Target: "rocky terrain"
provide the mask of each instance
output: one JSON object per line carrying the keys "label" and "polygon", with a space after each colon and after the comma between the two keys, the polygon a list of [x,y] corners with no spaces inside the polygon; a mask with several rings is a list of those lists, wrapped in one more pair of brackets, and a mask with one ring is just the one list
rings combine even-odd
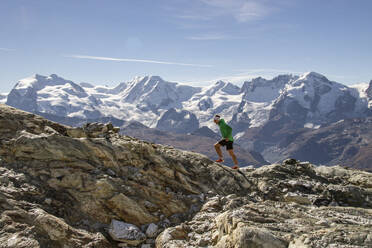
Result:
{"label": "rocky terrain", "polygon": [[55,123],[33,114],[18,110],[5,105],[0,106],[0,247],[154,247],[349,247],[372,247],[372,177],[371,173],[339,167],[316,167],[306,162],[287,160],[281,164],[268,165],[257,169],[245,168],[239,172],[214,162],[202,155],[119,135],[119,130],[110,124],[87,124],[80,128],[74,128]]}
{"label": "rocky terrain", "polygon": [[[102,117],[94,119],[84,119],[76,117],[62,117],[50,114],[37,112],[37,114],[55,122],[66,125],[77,127],[82,126],[87,123],[94,122],[106,123],[110,122],[114,125],[120,127],[120,134],[128,135],[145,141],[153,142],[159,144],[169,145],[179,149],[190,151],[196,151],[209,157],[214,158],[217,156],[213,146],[217,141],[221,139],[221,135],[214,132],[210,129],[206,127],[200,128],[191,133],[186,134],[184,133],[172,133],[170,127],[166,132],[155,128],[150,128],[136,121],[128,121],[122,120],[112,117]],[[267,163],[260,154],[254,151],[247,151],[241,148],[239,145],[235,144],[234,149],[237,155],[239,163],[243,166],[253,165],[254,166],[259,166]],[[225,150],[224,152],[226,156],[225,161],[227,165],[233,165],[233,162]]]}

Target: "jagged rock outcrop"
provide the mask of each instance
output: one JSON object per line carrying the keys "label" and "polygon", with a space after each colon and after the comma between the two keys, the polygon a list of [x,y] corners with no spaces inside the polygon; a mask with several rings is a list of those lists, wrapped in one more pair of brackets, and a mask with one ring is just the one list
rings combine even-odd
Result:
{"label": "jagged rock outcrop", "polygon": [[[1,223],[2,241],[15,238],[14,233],[20,232],[26,227],[33,230],[27,237],[34,246],[23,245],[26,247],[34,247],[53,241],[54,247],[63,247],[67,238],[72,235],[65,232],[76,230],[75,235],[82,238],[71,239],[69,246],[78,246],[83,242],[87,245],[91,242],[98,242],[103,248],[109,242],[113,242],[107,235],[106,230],[113,219],[119,220],[139,226],[155,223],[162,228],[168,225],[181,222],[196,213],[204,199],[204,194],[209,191],[227,194],[236,192],[241,194],[252,186],[243,176],[213,162],[206,157],[196,153],[180,151],[170,147],[165,147],[116,134],[116,130],[108,125],[92,125],[81,128],[71,128],[48,121],[43,118],[0,104],[0,125],[1,147],[0,152],[2,176],[1,183]],[[62,231],[51,238],[48,232],[53,232],[53,228],[33,228],[33,216],[28,216],[37,209],[61,221]],[[13,213],[26,213],[22,218]],[[83,231],[87,233],[86,238],[81,235]],[[100,247],[95,244],[91,247]],[[101,233],[106,234],[105,238]]]}
{"label": "jagged rock outcrop", "polygon": [[0,105],[0,247],[124,247],[128,246],[149,247],[325,247],[367,247],[372,245],[372,237],[370,233],[372,226],[372,177],[370,173],[336,167],[315,167],[308,163],[301,163],[294,160],[257,169],[251,168],[242,169],[240,173],[222,165],[213,162],[205,156],[139,140],[117,134],[118,130],[111,125],[95,123],[79,128],[67,127],[4,105]]}
{"label": "jagged rock outcrop", "polygon": [[372,226],[372,184],[372,177],[370,173],[347,169],[340,167],[315,167],[307,163],[296,162],[265,166],[258,169],[242,170],[246,177],[258,187],[257,191],[251,192],[244,196],[240,196],[235,194],[227,195],[220,194],[209,198],[198,213],[190,220],[177,226],[168,228],[157,238],[156,243],[158,247],[280,247],[370,247],[372,243],[372,235],[370,231]]}

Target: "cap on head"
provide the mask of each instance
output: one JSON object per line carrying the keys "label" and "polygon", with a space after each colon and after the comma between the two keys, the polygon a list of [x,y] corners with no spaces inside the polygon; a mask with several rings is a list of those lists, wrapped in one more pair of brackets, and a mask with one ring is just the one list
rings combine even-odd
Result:
{"label": "cap on head", "polygon": [[214,120],[216,121],[220,120],[220,116],[219,115],[215,115]]}

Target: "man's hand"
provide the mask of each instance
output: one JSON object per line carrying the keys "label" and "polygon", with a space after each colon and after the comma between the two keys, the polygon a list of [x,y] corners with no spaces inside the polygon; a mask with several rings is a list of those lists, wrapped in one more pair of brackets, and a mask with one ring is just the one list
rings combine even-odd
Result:
{"label": "man's hand", "polygon": [[229,138],[225,138],[225,141],[229,141]]}

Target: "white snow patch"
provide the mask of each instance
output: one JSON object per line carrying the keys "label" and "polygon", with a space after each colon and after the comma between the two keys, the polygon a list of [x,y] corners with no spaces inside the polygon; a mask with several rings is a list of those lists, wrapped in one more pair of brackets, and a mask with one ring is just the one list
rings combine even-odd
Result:
{"label": "white snow patch", "polygon": [[[361,92],[365,94],[365,92],[369,86],[369,84],[367,83],[357,83],[359,84],[354,84],[349,86],[350,88],[354,88],[356,89],[360,92]],[[361,97],[365,97],[367,95],[361,95]]]}
{"label": "white snow patch", "polygon": [[37,80],[34,75],[33,77],[31,77],[20,80],[19,81],[16,87],[16,89],[25,89],[31,87],[33,83],[37,82]]}
{"label": "white snow patch", "polygon": [[316,125],[312,123],[305,123],[304,126],[304,128],[315,129],[319,129],[320,127],[320,125]]}
{"label": "white snow patch", "polygon": [[348,87],[355,89],[356,89],[359,94],[359,97],[363,98],[367,98],[367,96],[366,91],[369,86],[369,84],[367,83],[358,83],[360,84],[355,84]]}
{"label": "white snow patch", "polygon": [[234,140],[236,140],[242,137],[243,135],[244,137],[245,132],[241,132],[237,133],[234,137]]}
{"label": "white snow patch", "polygon": [[[250,122],[250,127],[258,127],[262,125],[269,119],[269,115],[272,108],[273,104],[268,103],[248,102],[247,103],[244,108],[243,113],[247,113],[248,116],[251,121]],[[239,115],[238,113],[238,117],[239,119]]]}
{"label": "white snow patch", "polygon": [[0,93],[0,102],[1,104],[5,104],[7,100],[7,97],[8,93]]}

